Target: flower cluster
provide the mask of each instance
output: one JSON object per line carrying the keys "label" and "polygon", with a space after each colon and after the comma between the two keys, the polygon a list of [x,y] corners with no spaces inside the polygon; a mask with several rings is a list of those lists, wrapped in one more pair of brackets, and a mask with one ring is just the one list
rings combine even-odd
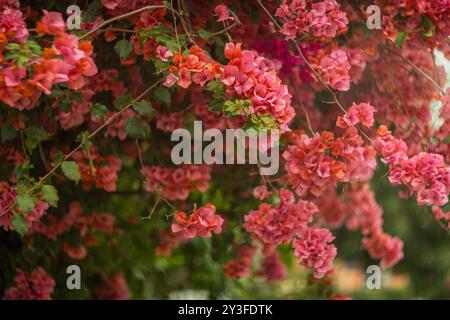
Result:
{"label": "flower cluster", "polygon": [[345,91],[349,90],[350,86],[350,75],[349,75],[351,68],[347,55],[345,51],[341,49],[334,49],[329,53],[322,56],[317,64],[313,62],[313,66],[317,71],[322,80],[328,85],[332,88],[341,91]]}
{"label": "flower cluster", "polygon": [[[6,58],[1,59],[0,86],[0,100],[10,106],[20,110],[33,108],[41,93],[50,95],[52,87],[59,83],[67,83],[70,89],[77,90],[83,87],[86,82],[86,78],[97,74],[97,69],[91,57],[93,48],[89,41],[79,41],[77,37],[64,32],[65,23],[60,13],[44,11],[44,17],[37,24],[37,32],[53,36],[53,46],[42,49],[38,43],[28,39],[28,33],[19,10],[7,8],[0,13],[0,33],[5,39],[0,49]],[[25,64],[31,66],[26,69]]]}
{"label": "flower cluster", "polygon": [[189,216],[185,211],[176,212],[174,218],[175,222],[171,225],[172,232],[176,233],[181,232],[185,238],[192,238],[197,237],[208,238],[212,236],[212,231],[218,234],[222,232],[222,227],[224,220],[220,215],[216,214],[216,210],[214,206],[210,204],[206,205],[206,206],[195,209]]}
{"label": "flower cluster", "polygon": [[254,256],[256,252],[257,248],[253,246],[245,246],[238,249],[237,254],[237,258],[229,261],[225,264],[224,268],[224,272],[227,278],[232,279],[239,279],[245,277],[249,275],[251,270],[250,269]]}
{"label": "flower cluster", "polygon": [[208,81],[212,80],[219,75],[220,69],[220,64],[212,59],[202,50],[196,46],[192,46],[189,50],[188,54],[184,55],[179,52],[175,52],[173,55],[172,63],[169,69],[169,73],[165,80],[164,84],[168,87],[170,87],[176,83],[179,86],[186,89],[190,86],[192,82],[193,82],[202,86]]}
{"label": "flower cluster", "polygon": [[288,92],[287,86],[282,83],[269,60],[259,55],[256,51],[248,50],[241,50],[241,44],[226,43],[224,54],[229,61],[226,65],[221,65],[212,59],[196,46],[190,48],[187,55],[176,52],[173,57],[173,61],[164,84],[169,87],[175,84],[183,88],[188,88],[192,82],[201,86],[215,79],[220,80],[226,87],[227,99],[248,99],[251,103],[247,113],[242,111],[242,116],[269,116],[274,118],[282,130],[286,130],[288,124],[296,113],[291,105],[291,96]]}
{"label": "flower cluster", "polygon": [[270,64],[270,61],[261,56],[255,51],[241,49],[241,44],[226,43],[224,55],[230,61],[220,69],[221,72],[220,81],[227,86],[227,93],[229,98],[236,97],[240,99],[248,99],[252,104],[249,109],[250,114],[265,115],[269,115],[273,116],[280,127],[282,131],[287,129],[287,125],[295,115],[295,111],[291,105],[291,96],[288,91],[286,86],[278,77],[276,72]]}
{"label": "flower cluster", "polygon": [[0,213],[3,213],[0,217],[0,227],[7,231],[9,230],[13,230],[12,221],[15,215],[21,215],[29,228],[39,221],[49,207],[49,204],[43,201],[38,200],[34,205],[34,207],[31,211],[27,213],[23,212],[19,209],[17,209],[6,211],[11,208],[11,206],[15,204],[17,199],[17,194],[15,186],[10,185],[6,182],[0,182]]}
{"label": "flower cluster", "polygon": [[114,273],[109,276],[100,286],[95,289],[95,295],[98,299],[103,300],[130,300],[131,294],[126,281],[125,277],[123,273],[119,272],[120,273]]}
{"label": "flower cluster", "polygon": [[429,205],[444,206],[448,201],[448,195],[450,192],[450,167],[447,166],[442,155],[422,152],[412,157],[407,156],[408,148],[403,141],[394,137],[386,126],[380,126],[377,132],[378,136],[374,143],[378,151],[382,157],[382,161],[389,164],[389,181],[395,185],[402,185],[406,186],[409,192],[415,195],[419,205]]}
{"label": "flower cluster", "polygon": [[336,125],[342,128],[346,128],[351,126],[355,126],[359,123],[369,128],[373,125],[374,121],[373,113],[375,112],[375,108],[368,103],[363,103],[357,104],[353,103],[353,104],[345,113],[343,117],[339,116]]}
{"label": "flower cluster", "polygon": [[203,192],[207,190],[210,178],[210,167],[201,165],[185,165],[177,168],[144,167],[141,171],[145,178],[145,190],[149,192],[159,191],[161,192],[161,196],[169,200],[186,200],[190,193],[197,189]]}
{"label": "flower cluster", "polygon": [[333,268],[332,264],[337,252],[337,250],[335,246],[329,243],[333,241],[334,237],[328,229],[314,227],[303,229],[298,239],[293,242],[294,252],[295,256],[298,258],[300,263],[306,267],[314,270],[314,278],[321,278]]}
{"label": "flower cluster", "polygon": [[348,127],[344,132],[342,137],[336,138],[331,132],[323,131],[321,134],[317,133],[311,138],[305,134],[293,135],[293,140],[295,144],[289,146],[283,154],[283,158],[286,160],[285,169],[287,172],[287,179],[298,195],[302,195],[308,192],[316,196],[320,196],[327,189],[335,186],[337,182],[348,182],[365,181],[371,177],[376,166],[375,151],[373,147],[365,145],[363,140],[358,134],[358,130],[354,127]]}
{"label": "flower cluster", "polygon": [[172,253],[172,249],[178,246],[184,242],[186,241],[186,239],[181,232],[175,233],[170,230],[165,230],[160,233],[159,238],[159,244],[155,251],[156,255],[159,256],[164,256],[169,257]]}
{"label": "flower cluster", "polygon": [[84,150],[75,152],[73,158],[76,162],[79,168],[84,189],[90,190],[92,183],[98,188],[103,188],[105,191],[112,192],[116,190],[117,172],[121,170],[121,160],[111,155],[104,157],[98,154],[96,146],[91,146],[90,150]]}
{"label": "flower cluster", "polygon": [[8,300],[51,300],[51,293],[53,292],[55,285],[55,280],[50,276],[46,272],[43,268],[39,267],[29,273],[27,273],[20,269],[15,270],[17,273],[14,279],[15,285],[11,287],[6,290],[3,299]]}
{"label": "flower cluster", "polygon": [[[374,192],[370,188],[368,182],[361,185],[354,185],[348,190],[344,190],[339,197],[335,194],[319,197],[317,202],[319,209],[318,217],[321,222],[328,226],[335,227],[340,227],[346,219],[346,225],[348,229],[353,230],[357,229],[365,236],[362,241],[364,247],[373,259],[381,259],[382,265],[386,268],[393,267],[403,256],[403,243],[401,239],[386,234],[383,230],[383,210],[376,201]],[[385,239],[385,242],[380,242],[379,239]],[[374,245],[378,245],[377,250]]]}
{"label": "flower cluster", "polygon": [[71,259],[81,260],[85,258],[87,254],[86,246],[92,247],[99,243],[94,236],[95,233],[111,234],[119,232],[120,229],[115,228],[116,219],[111,213],[92,213],[88,215],[82,214],[82,209],[79,202],[72,202],[69,208],[69,212],[60,219],[53,215],[46,215],[46,222],[41,220],[35,223],[28,232],[29,236],[38,234],[46,237],[51,240],[56,241],[59,237],[73,229],[77,229],[83,241],[84,242],[71,245],[66,242],[63,246],[64,251]]}
{"label": "flower cluster", "polygon": [[284,265],[281,260],[279,254],[275,251],[274,251],[263,258],[260,270],[255,274],[260,275],[265,277],[267,282],[269,283],[274,281],[278,281],[284,279],[286,271]]}
{"label": "flower cluster", "polygon": [[380,264],[382,268],[389,268],[393,266],[399,262],[403,257],[403,244],[402,240],[396,237],[393,237],[388,234],[380,232],[368,237],[364,238],[362,241],[364,248],[368,251],[372,258],[377,259],[381,259]]}
{"label": "flower cluster", "polygon": [[156,127],[161,130],[165,132],[171,132],[175,130],[183,127],[183,112],[177,111],[166,115],[164,114],[158,114],[156,117]]}
{"label": "flower cluster", "polygon": [[276,246],[280,244],[290,242],[295,235],[305,228],[308,223],[312,221],[313,216],[318,210],[316,205],[308,201],[300,200],[295,203],[295,198],[292,192],[286,189],[280,189],[280,204],[277,208],[265,203],[261,203],[258,210],[250,211],[245,217],[244,229],[251,234],[266,244]]}
{"label": "flower cluster", "polygon": [[447,226],[450,230],[450,211],[444,212],[445,211],[441,208],[437,206],[433,206],[432,209],[433,214],[436,220],[444,220],[447,222]]}
{"label": "flower cluster", "polygon": [[331,38],[343,33],[347,30],[348,19],[345,12],[340,10],[340,5],[334,0],[326,0],[317,2],[310,0],[283,0],[275,15],[282,23],[282,33],[289,39],[293,39],[298,35],[302,36],[310,33],[314,36],[319,38],[324,37]]}

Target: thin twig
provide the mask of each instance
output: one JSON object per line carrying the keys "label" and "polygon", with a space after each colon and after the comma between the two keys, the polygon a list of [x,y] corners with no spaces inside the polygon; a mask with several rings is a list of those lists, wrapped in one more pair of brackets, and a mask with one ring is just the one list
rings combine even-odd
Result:
{"label": "thin twig", "polygon": [[[345,113],[347,111],[344,107],[340,102],[334,90],[329,87],[323,80],[307,59],[303,53],[296,40],[291,40],[294,44],[300,56],[304,62],[314,75],[319,82],[329,91],[333,98],[333,99],[340,109]],[[272,20],[277,28],[280,30],[282,29],[276,20],[262,3],[261,0],[257,0],[258,3],[266,13]],[[365,131],[358,126],[355,127],[363,134],[363,136],[367,139],[372,143],[373,139],[365,133]]]}
{"label": "thin twig", "polygon": [[174,28],[176,40],[178,47],[180,53],[181,51],[181,45],[180,45],[178,33],[177,28],[176,16],[174,11],[173,8],[173,0],[170,1],[172,2],[170,2],[172,10],[171,10],[173,18]]}
{"label": "thin twig", "polygon": [[143,158],[142,151],[140,147],[139,142],[138,140],[135,140],[135,142],[138,152],[138,157],[142,168],[144,168],[144,163]]}
{"label": "thin twig", "polygon": [[[97,134],[121,114],[130,108],[131,108],[134,103],[140,100],[148,93],[162,82],[162,78],[153,84],[138,96],[134,99],[126,106],[122,109],[110,117],[91,133],[89,134],[87,139],[89,140],[96,136]],[[71,158],[76,152],[82,148],[83,143],[81,143],[61,159],[49,172],[39,179],[39,181],[30,188],[25,194],[29,195],[41,186],[43,182],[53,175],[56,171],[62,164],[64,162]],[[13,203],[0,214],[0,217],[6,214],[13,209],[16,204],[15,200]]]}
{"label": "thin twig", "polygon": [[148,6],[142,7],[133,11],[120,15],[107,20],[98,25],[85,34],[79,37],[80,40],[85,38],[88,37],[104,27],[114,22],[134,15],[142,12],[156,9],[167,8],[163,5],[150,5],[152,6]]}
{"label": "thin twig", "polygon": [[387,50],[393,53],[399,57],[404,61],[406,62],[411,66],[412,66],[415,71],[423,76],[441,91],[441,93],[445,95],[445,92],[443,88],[433,79],[425,72],[422,70],[410,60],[402,55],[402,54],[393,49],[389,47],[386,47]]}

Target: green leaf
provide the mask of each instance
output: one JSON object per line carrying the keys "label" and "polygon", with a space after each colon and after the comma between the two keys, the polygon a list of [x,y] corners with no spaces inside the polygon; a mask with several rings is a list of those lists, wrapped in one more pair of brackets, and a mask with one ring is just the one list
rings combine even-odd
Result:
{"label": "green leaf", "polygon": [[155,91],[155,98],[159,101],[167,105],[168,106],[170,106],[171,102],[171,94],[169,90],[167,88],[163,87],[158,87]]}
{"label": "green leaf", "polygon": [[35,127],[34,125],[29,127],[24,130],[26,136],[38,142],[44,141],[49,139],[50,138],[50,134],[47,133],[42,127],[36,126]]}
{"label": "green leaf", "polygon": [[14,127],[9,123],[6,123],[1,129],[1,141],[4,143],[15,139],[17,135],[17,133]]}
{"label": "green leaf", "polygon": [[422,32],[423,36],[427,37],[431,37],[435,34],[436,28],[431,20],[426,16],[425,17],[424,15],[422,24],[423,30]]}
{"label": "green leaf", "polygon": [[23,237],[28,231],[28,227],[26,222],[22,216],[23,215],[17,214],[12,218],[12,219],[11,223],[14,229],[15,230]]}
{"label": "green leaf", "polygon": [[57,191],[55,187],[51,185],[43,185],[42,187],[42,191],[43,199],[52,206],[54,207],[58,207],[57,206],[59,199]]}
{"label": "green leaf", "polygon": [[82,150],[90,150],[92,145],[92,143],[89,139],[89,135],[90,135],[88,131],[83,131],[77,136],[76,141],[82,144]]}
{"label": "green leaf", "polygon": [[82,21],[87,23],[92,22],[98,17],[99,13],[103,8],[103,6],[100,0],[93,0],[95,1],[90,1],[88,6],[86,10],[83,10],[82,17]]}
{"label": "green leaf", "polygon": [[155,110],[152,106],[151,103],[145,100],[141,100],[132,104],[135,111],[141,115],[146,116],[150,116],[154,114],[155,114]]}
{"label": "green leaf", "polygon": [[71,106],[70,102],[64,99],[60,101],[59,107],[63,112],[67,113],[71,111]]}
{"label": "green leaf", "polygon": [[212,111],[216,111],[221,112],[223,110],[224,102],[223,100],[212,100],[208,105],[208,109]]}
{"label": "green leaf", "polygon": [[53,167],[57,165],[64,157],[64,154],[60,151],[58,151],[55,155],[53,162],[51,164]]}
{"label": "green leaf", "polygon": [[137,139],[143,139],[147,137],[149,135],[150,131],[150,127],[148,123],[140,119],[136,118],[128,118],[125,124],[125,130],[127,134],[130,138]]}
{"label": "green leaf", "polygon": [[14,167],[13,172],[14,176],[19,179],[24,178],[22,177],[28,176],[30,167],[29,163],[25,163],[19,164]]}
{"label": "green leaf", "polygon": [[129,105],[132,101],[132,97],[129,95],[123,94],[119,96],[118,96],[114,102],[114,107],[118,110],[120,110],[124,108]]}
{"label": "green leaf", "polygon": [[122,60],[128,57],[131,52],[133,48],[130,42],[131,41],[125,40],[127,39],[122,39],[115,44],[114,49],[119,56],[121,60]]}
{"label": "green leaf", "polygon": [[214,35],[214,34],[208,31],[203,29],[199,29],[197,32],[200,37],[206,40],[207,40],[211,39]]}
{"label": "green leaf", "polygon": [[66,161],[62,163],[61,168],[65,176],[71,180],[75,181],[77,184],[81,177],[79,169],[79,168],[75,161]]}
{"label": "green leaf", "polygon": [[101,118],[107,114],[108,110],[108,108],[104,105],[99,103],[95,103],[91,105],[91,112],[93,116],[97,118]]}
{"label": "green leaf", "polygon": [[28,153],[32,154],[35,149],[36,149],[38,145],[38,141],[32,138],[26,138],[25,141],[25,146],[27,150]]}
{"label": "green leaf", "polygon": [[400,32],[400,34],[399,32],[395,41],[395,46],[399,47],[403,47],[402,46],[404,42],[407,38],[408,37],[408,33],[406,32]]}
{"label": "green leaf", "polygon": [[34,208],[35,204],[35,199],[31,196],[25,193],[21,194],[18,194],[16,199],[19,209],[26,213],[30,213]]}

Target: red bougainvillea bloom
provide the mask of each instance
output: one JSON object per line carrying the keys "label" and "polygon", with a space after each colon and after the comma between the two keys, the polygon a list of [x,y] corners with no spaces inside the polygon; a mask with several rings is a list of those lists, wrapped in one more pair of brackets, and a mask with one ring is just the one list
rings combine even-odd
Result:
{"label": "red bougainvillea bloom", "polygon": [[71,258],[76,260],[80,260],[84,259],[87,255],[87,251],[86,248],[82,245],[81,245],[74,247],[66,243],[63,247],[64,252]]}
{"label": "red bougainvillea bloom", "polygon": [[224,268],[224,272],[227,278],[232,279],[239,279],[248,276],[252,270],[250,268],[255,254],[257,250],[257,248],[253,246],[245,246],[238,249],[237,258],[229,261],[225,264]]}
{"label": "red bougainvillea bloom", "polygon": [[393,237],[387,234],[381,232],[372,235],[372,236],[364,238],[362,241],[363,245],[369,253],[372,258],[377,259],[381,259],[380,266],[383,268],[390,268],[403,258],[403,241],[397,237]]}
{"label": "red bougainvillea bloom", "polygon": [[334,237],[329,230],[315,227],[309,228],[302,231],[298,239],[293,242],[294,252],[295,256],[298,258],[300,263],[306,267],[314,270],[314,278],[321,278],[333,268],[332,263],[337,253],[337,250],[335,246],[329,243],[333,241]]}
{"label": "red bougainvillea bloom", "polygon": [[27,225],[30,229],[35,223],[39,221],[49,207],[48,203],[41,201],[36,202],[33,209],[29,213],[24,213],[20,210],[11,210],[7,211],[16,201],[17,197],[16,188],[12,186],[5,182],[0,182],[0,212],[6,212],[0,216],[0,227],[6,230],[13,230],[12,223],[12,218],[17,214],[23,215],[22,216]]}
{"label": "red bougainvillea bloom", "polygon": [[345,12],[340,10],[340,5],[334,0],[328,0],[316,2],[309,0],[283,0],[276,12],[275,16],[279,18],[282,22],[282,33],[289,39],[294,39],[299,34],[300,36],[311,32],[316,37],[327,37],[331,38],[346,31],[348,20]]}
{"label": "red bougainvillea bloom", "polygon": [[214,12],[215,10],[215,13],[218,17],[217,21],[219,22],[223,22],[229,20],[233,21],[235,19],[231,16],[227,6],[226,6],[222,4],[217,6],[216,5]]}
{"label": "red bougainvillea bloom", "polygon": [[375,108],[369,104],[365,103],[357,104],[353,103],[353,104],[345,113],[343,117],[339,116],[337,120],[337,126],[342,128],[346,128],[350,126],[355,126],[359,123],[367,127],[371,127],[373,125],[374,121],[373,113],[375,112]]}
{"label": "red bougainvillea bloom", "polygon": [[281,280],[285,278],[286,271],[284,265],[281,260],[279,254],[274,250],[272,253],[264,257],[264,259],[261,265],[261,269],[257,273],[257,274],[265,277],[268,283]]}
{"label": "red bougainvillea bloom", "polygon": [[64,31],[66,25],[61,13],[57,12],[48,12],[47,10],[43,10],[44,14],[42,18],[37,24],[36,28],[38,32],[53,35],[60,35],[65,32]]}
{"label": "red bougainvillea bloom", "polygon": [[254,198],[258,200],[262,200],[268,197],[272,194],[272,192],[268,191],[266,185],[260,185],[262,186],[255,187],[253,190],[253,194]]}
{"label": "red bougainvillea bloom", "polygon": [[98,299],[103,300],[129,300],[131,296],[124,274],[120,272],[121,273],[114,273],[105,280],[100,286],[95,289],[95,294]]}
{"label": "red bougainvillea bloom", "polygon": [[77,162],[81,175],[81,179],[85,188],[88,190],[93,182],[97,188],[102,188],[106,191],[111,192],[116,191],[117,173],[121,168],[121,161],[112,155],[104,157],[100,156],[97,152],[97,148],[93,145],[88,152],[88,150],[78,151],[73,155],[73,159]]}
{"label": "red bougainvillea bloom", "polygon": [[55,286],[55,282],[53,278],[47,274],[43,268],[39,267],[30,273],[26,273],[20,269],[17,269],[17,273],[14,279],[15,285],[11,287],[6,290],[3,299],[10,300],[52,300],[50,295],[53,291]]}
{"label": "red bougainvillea bloom", "polygon": [[354,127],[350,127],[345,130],[343,136],[335,139],[333,133],[324,131],[322,134],[317,133],[312,137],[302,134],[292,136],[292,140],[295,144],[288,146],[287,150],[283,153],[283,157],[286,161],[285,166],[287,173],[287,179],[297,194],[302,195],[308,192],[316,196],[320,196],[325,190],[336,185],[337,182],[351,182],[364,181],[370,179],[376,166],[376,162],[375,157],[376,153],[373,147],[369,145],[364,145],[364,142],[358,134],[358,130]]}
{"label": "red bougainvillea bloom", "polygon": [[196,237],[209,238],[212,236],[212,231],[218,234],[222,232],[223,218],[219,215],[215,213],[216,209],[213,205],[209,204],[205,206],[196,209],[189,215],[183,211],[175,213],[174,219],[175,221],[171,228],[173,233],[181,232],[185,238],[192,238]]}
{"label": "red bougainvillea bloom", "polygon": [[5,35],[11,40],[15,40],[19,42],[25,42],[28,38],[29,33],[25,23],[23,19],[22,12],[17,9],[7,7],[1,10],[0,15],[0,32]]}
{"label": "red bougainvillea bloom", "polygon": [[162,46],[161,45],[156,48],[156,56],[161,60],[165,62],[167,62],[169,58],[173,56],[173,52],[170,50],[166,48],[168,47]]}
{"label": "red bougainvillea bloom", "polygon": [[350,79],[349,72],[351,68],[347,55],[345,51],[341,49],[335,49],[329,54],[322,57],[317,68],[319,74],[324,81],[332,88],[341,91],[345,91],[349,90],[350,86]]}
{"label": "red bougainvillea bloom", "polygon": [[144,167],[141,171],[145,178],[145,190],[149,192],[153,192],[157,190],[161,190],[161,195],[170,200],[186,200],[190,193],[197,189],[203,192],[207,190],[211,167],[200,165],[185,165],[174,169],[157,167]]}
{"label": "red bougainvillea bloom", "polygon": [[392,136],[391,132],[384,126],[380,126],[377,132],[378,136],[374,143],[378,151],[382,156],[382,161],[389,164],[389,181],[395,185],[402,185],[406,186],[409,192],[415,195],[419,205],[429,205],[444,206],[448,201],[448,195],[450,192],[450,167],[447,166],[442,155],[422,152],[412,157],[408,157],[407,152],[408,149],[405,142]]}
{"label": "red bougainvillea bloom", "polygon": [[300,200],[296,202],[293,193],[283,188],[280,192],[281,201],[279,207],[276,208],[266,203],[261,203],[258,210],[250,211],[245,217],[244,227],[246,230],[264,243],[275,246],[280,244],[290,242],[295,235],[306,227],[306,226],[312,219],[313,214],[318,211],[317,206],[309,201]]}

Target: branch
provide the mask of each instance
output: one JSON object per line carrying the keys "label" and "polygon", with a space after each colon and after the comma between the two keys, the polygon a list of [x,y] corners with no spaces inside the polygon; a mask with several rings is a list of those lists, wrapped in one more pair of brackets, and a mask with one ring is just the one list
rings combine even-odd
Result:
{"label": "branch", "polygon": [[[109,124],[121,114],[130,108],[131,108],[134,103],[140,100],[148,93],[157,86],[164,80],[160,79],[153,84],[134,99],[126,106],[122,109],[110,117],[91,133],[87,136],[89,140],[96,136],[97,134]],[[25,194],[29,195],[41,186],[45,180],[54,175],[56,171],[62,164],[64,162],[71,158],[76,152],[82,148],[83,143],[81,143],[66,155],[49,171],[44,176],[40,178],[38,182],[31,187]],[[0,217],[6,214],[13,209],[16,204],[15,200],[13,203],[0,214]]]}
{"label": "branch", "polygon": [[410,60],[402,55],[402,54],[391,48],[386,46],[385,48],[389,51],[400,57],[400,58],[406,62],[411,66],[412,66],[415,71],[423,76],[434,85],[438,88],[443,95],[445,95],[445,90],[434,80],[426,73],[422,70]]}
{"label": "branch", "polygon": [[79,37],[80,40],[90,36],[100,29],[114,22],[134,15],[142,12],[151,10],[164,8],[166,9],[168,8],[163,5],[154,5],[150,6],[146,6],[124,14],[114,17],[103,22],[85,34]]}
{"label": "branch", "polygon": [[[310,69],[318,81],[329,91],[333,98],[333,99],[340,109],[345,113],[347,111],[344,107],[340,102],[334,90],[327,85],[313,67],[304,55],[300,47],[296,41],[292,39],[291,41],[293,42],[300,56],[309,69]],[[261,7],[271,19],[274,23],[278,30],[282,30],[281,26],[280,26],[276,20],[272,15],[262,3],[261,0],[256,0]],[[365,131],[358,126],[355,127],[363,134],[363,136],[367,139],[372,143],[373,139],[365,133]]]}

